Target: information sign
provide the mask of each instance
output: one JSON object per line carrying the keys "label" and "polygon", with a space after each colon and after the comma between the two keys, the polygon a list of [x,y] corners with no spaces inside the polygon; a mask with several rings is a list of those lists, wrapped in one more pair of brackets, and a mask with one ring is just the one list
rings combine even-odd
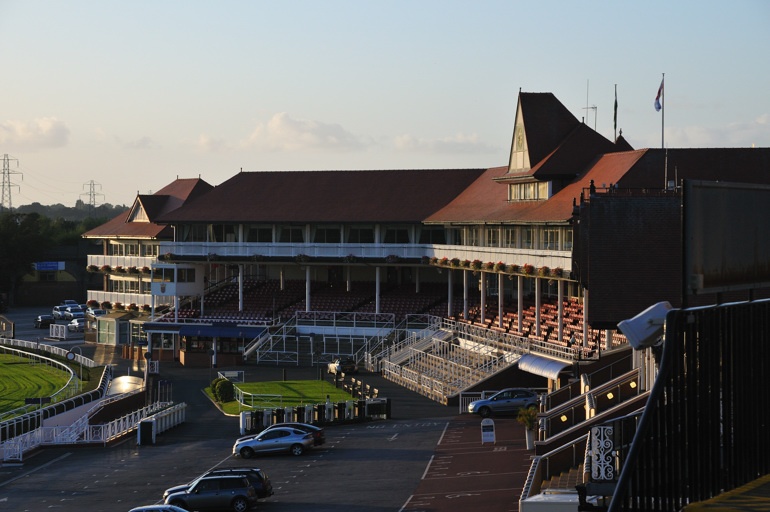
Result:
{"label": "information sign", "polygon": [[494,421],[488,418],[484,418],[481,423],[481,428],[482,444],[489,442],[494,443],[496,442],[495,437],[495,428]]}

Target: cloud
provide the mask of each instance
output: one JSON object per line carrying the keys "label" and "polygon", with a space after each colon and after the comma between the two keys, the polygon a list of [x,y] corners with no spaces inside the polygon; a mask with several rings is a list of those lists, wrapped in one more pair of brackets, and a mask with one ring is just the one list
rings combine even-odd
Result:
{"label": "cloud", "polygon": [[161,147],[153,141],[153,139],[148,136],[144,136],[136,140],[127,142],[122,144],[125,149],[137,150],[156,149]]}
{"label": "cloud", "polygon": [[31,150],[57,148],[67,145],[69,139],[70,131],[64,122],[54,117],[45,117],[26,122],[11,120],[0,123],[0,144],[18,149],[26,149]]}
{"label": "cloud", "polygon": [[224,151],[230,148],[226,141],[224,139],[216,138],[203,134],[201,134],[195,144],[198,150],[209,153],[216,153]]}
{"label": "cloud", "polygon": [[418,138],[408,134],[404,134],[396,137],[393,142],[395,148],[400,151],[409,152],[418,152],[438,154],[480,154],[493,152],[497,152],[498,148],[480,141],[477,135],[456,134],[455,136],[438,139],[426,139]]}
{"label": "cloud", "polygon": [[264,149],[278,151],[293,151],[313,149],[345,151],[358,151],[366,145],[357,137],[344,129],[341,125],[292,118],[289,114],[283,112],[275,114],[266,124],[259,124],[242,144],[245,147],[258,147]]}

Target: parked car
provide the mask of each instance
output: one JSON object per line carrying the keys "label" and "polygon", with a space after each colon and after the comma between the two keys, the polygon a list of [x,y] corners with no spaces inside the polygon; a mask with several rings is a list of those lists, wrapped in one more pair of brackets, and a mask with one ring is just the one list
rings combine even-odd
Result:
{"label": "parked car", "polygon": [[57,305],[59,306],[54,306],[52,310],[52,316],[54,320],[64,319],[64,313],[65,313],[68,306],[64,305]]}
{"label": "parked car", "polygon": [[71,299],[67,299],[63,301],[59,304],[66,307],[69,306],[79,306],[79,303],[76,301]]}
{"label": "parked car", "polygon": [[63,319],[68,320],[79,318],[84,318],[85,315],[83,310],[77,305],[75,306],[68,306],[63,313]]}
{"label": "parked car", "polygon": [[149,505],[132,508],[129,512],[188,512],[184,509],[173,505],[159,504]]}
{"label": "parked car", "polygon": [[86,314],[95,317],[101,316],[106,314],[106,310],[99,308],[95,308],[89,307],[85,310]]}
{"label": "parked car", "polygon": [[358,369],[357,365],[354,359],[350,358],[340,358],[328,364],[327,373],[331,374],[344,373],[348,374],[357,373]]}
{"label": "parked car", "polygon": [[313,434],[314,446],[319,446],[325,444],[326,441],[324,428],[309,424],[294,422],[285,422],[283,423],[277,423],[269,426],[263,430],[263,432],[271,429],[283,427],[288,427],[298,429]]}
{"label": "parked car", "polygon": [[52,315],[47,315],[39,315],[35,318],[34,325],[35,328],[43,328],[48,327],[55,322],[55,321]]}
{"label": "parked car", "polygon": [[242,475],[218,475],[199,478],[195,483],[185,490],[177,493],[169,494],[164,501],[166,505],[173,505],[186,510],[213,511],[231,510],[235,512],[245,512],[256,506],[257,502],[256,492],[248,478]]}
{"label": "parked car", "polygon": [[314,447],[314,438],[312,434],[300,429],[288,427],[277,427],[272,429],[266,430],[256,435],[242,437],[236,440],[233,446],[232,452],[234,456],[238,456],[247,459],[259,453],[263,453],[288,452],[296,456],[301,455],[306,450]]}
{"label": "parked car", "polygon": [[86,322],[84,318],[74,318],[67,324],[69,332],[84,332],[85,328],[85,324]]}
{"label": "parked car", "polygon": [[539,400],[537,393],[529,389],[523,388],[506,388],[496,393],[485,399],[473,401],[468,405],[468,412],[474,414],[478,414],[482,417],[488,417],[494,414],[509,414],[516,413],[520,408],[537,407]]}
{"label": "parked car", "polygon": [[273,490],[271,482],[265,472],[258,468],[246,467],[228,467],[212,469],[206,472],[186,484],[178,485],[165,490],[163,497],[164,502],[169,495],[185,491],[195,484],[199,480],[208,476],[225,475],[242,475],[248,478],[255,491],[258,498],[265,498],[273,495]]}

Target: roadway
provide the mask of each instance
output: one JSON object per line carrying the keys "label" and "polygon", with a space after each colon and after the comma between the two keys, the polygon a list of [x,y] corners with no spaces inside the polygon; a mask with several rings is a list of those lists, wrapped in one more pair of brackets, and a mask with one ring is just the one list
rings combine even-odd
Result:
{"label": "roadway", "polygon": [[[25,456],[22,465],[0,465],[0,510],[115,511],[158,502],[165,488],[191,480],[203,471],[221,465],[256,466],[266,470],[272,481],[276,495],[260,501],[259,510],[292,512],[305,511],[421,511],[450,512],[484,508],[485,512],[517,512],[518,500],[529,466],[529,453],[524,448],[524,429],[511,418],[496,419],[495,443],[481,443],[480,418],[465,415],[391,383],[377,375],[362,373],[360,377],[392,401],[392,419],[352,425],[327,426],[327,443],[300,456],[265,456],[245,461],[230,456],[233,441],[239,434],[239,418],[223,415],[201,391],[210,380],[210,369],[185,368],[175,363],[163,363],[160,370],[161,378],[172,381],[174,401],[187,403],[187,422],[158,436],[155,445],[138,445],[133,435],[111,446],[72,446],[41,449]],[[318,368],[245,366],[246,380],[280,380],[286,372],[286,379],[318,378]],[[18,319],[17,338],[36,340],[41,331],[23,327],[24,318]],[[96,346],[75,339],[67,344],[81,347],[84,355],[97,357]],[[118,376],[135,370],[128,361],[115,360]],[[38,312],[28,312],[29,324]]]}

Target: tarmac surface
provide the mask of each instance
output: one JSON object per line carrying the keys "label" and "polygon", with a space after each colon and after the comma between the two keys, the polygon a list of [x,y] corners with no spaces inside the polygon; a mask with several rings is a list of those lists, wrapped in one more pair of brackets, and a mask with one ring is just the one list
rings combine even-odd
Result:
{"label": "tarmac surface", "polygon": [[[523,427],[512,418],[495,418],[495,442],[482,443],[479,418],[445,406],[399,386],[375,374],[361,372],[356,376],[391,401],[391,419],[351,425],[326,425],[327,444],[300,457],[274,456],[243,461],[230,455],[232,441],[239,435],[239,417],[225,416],[202,391],[219,370],[244,369],[247,381],[325,379],[331,384],[333,378],[317,367],[247,365],[230,368],[187,368],[175,362],[161,362],[159,378],[172,382],[172,401],[186,403],[186,422],[157,436],[154,446],[138,446],[135,435],[108,447],[57,447],[40,449],[26,456],[22,465],[0,465],[0,510],[114,511],[158,502],[164,488],[189,480],[206,469],[220,465],[258,465],[267,469],[277,494],[260,502],[258,509],[277,512],[354,510],[363,512],[416,511],[452,512],[484,509],[488,512],[518,511],[518,499],[529,467],[531,452],[526,452]],[[143,362],[124,361],[115,347],[107,347],[74,339],[54,344],[64,347],[78,347],[83,355],[103,364],[112,364],[116,376],[143,374]],[[30,311],[19,318],[16,338],[42,342],[44,331],[29,328],[36,312]]]}
{"label": "tarmac surface", "polygon": [[[327,447],[305,458],[273,457],[258,460],[263,467],[269,467],[277,495],[260,502],[259,509],[278,512],[359,510],[366,512],[402,511],[463,512],[476,509],[488,512],[518,512],[519,500],[533,454],[525,449],[524,430],[511,418],[495,418],[495,442],[481,442],[480,419],[442,405],[373,374],[363,372],[357,377],[391,400],[391,419],[366,424],[340,427],[327,426]],[[227,455],[240,426],[238,418],[224,415],[202,392],[219,370],[237,369],[246,371],[246,381],[291,380],[329,378],[316,367],[240,366],[236,368],[186,368],[177,363],[161,363],[160,377],[173,383],[173,401],[187,403],[187,418],[183,424],[158,436],[156,444],[150,447],[138,446],[134,436],[110,447],[46,448],[29,455],[22,465],[0,465],[0,510],[113,511],[156,502],[166,486],[186,481],[207,468],[234,461]],[[684,511],[770,511],[770,475],[712,499],[688,505]],[[116,376],[142,374],[142,364],[122,359],[116,349],[75,340],[55,344],[65,347],[79,347],[83,354],[102,364],[113,364]],[[16,338],[41,341],[41,331],[29,328],[36,312],[32,310],[6,315],[20,322]]]}

